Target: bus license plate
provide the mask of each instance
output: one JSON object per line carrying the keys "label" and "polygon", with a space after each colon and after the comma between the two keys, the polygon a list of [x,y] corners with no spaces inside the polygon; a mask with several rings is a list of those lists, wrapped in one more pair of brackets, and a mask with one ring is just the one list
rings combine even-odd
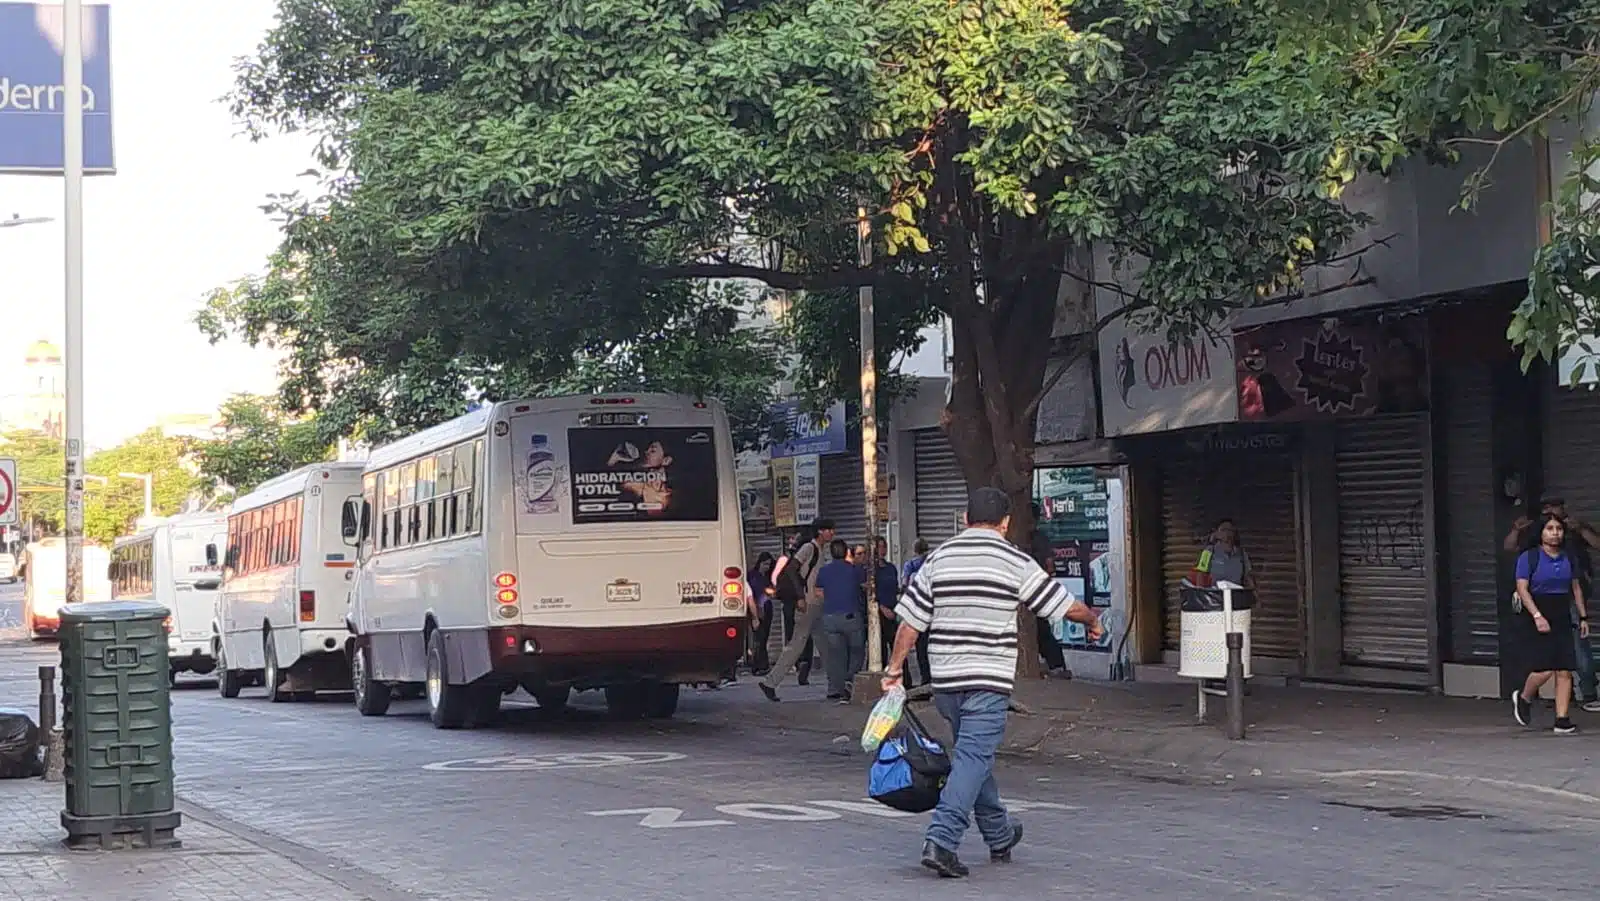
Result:
{"label": "bus license plate", "polygon": [[606,585],[606,597],[608,602],[617,603],[634,603],[642,600],[642,591],[639,583],[622,582]]}

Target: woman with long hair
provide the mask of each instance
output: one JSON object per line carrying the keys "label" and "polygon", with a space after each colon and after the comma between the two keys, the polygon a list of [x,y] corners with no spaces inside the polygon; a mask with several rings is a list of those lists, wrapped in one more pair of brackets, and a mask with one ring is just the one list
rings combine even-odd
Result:
{"label": "woman with long hair", "polygon": [[754,567],[749,574],[748,581],[751,594],[753,628],[750,634],[749,660],[751,675],[764,676],[770,668],[768,645],[774,618],[774,595],[773,575],[776,559],[770,552],[762,552],[758,557]]}
{"label": "woman with long hair", "polygon": [[[1574,633],[1586,638],[1589,630],[1585,598],[1572,561],[1564,549],[1565,525],[1560,517],[1550,513],[1543,518],[1538,545],[1519,555],[1516,566],[1516,594],[1520,608],[1514,624],[1513,646],[1520,669],[1528,673],[1523,688],[1513,694],[1514,717],[1522,727],[1531,725],[1534,702],[1543,686],[1554,679],[1555,711],[1554,733],[1566,735],[1577,732],[1569,717],[1576,657]],[[1576,610],[1577,622],[1572,621]]]}

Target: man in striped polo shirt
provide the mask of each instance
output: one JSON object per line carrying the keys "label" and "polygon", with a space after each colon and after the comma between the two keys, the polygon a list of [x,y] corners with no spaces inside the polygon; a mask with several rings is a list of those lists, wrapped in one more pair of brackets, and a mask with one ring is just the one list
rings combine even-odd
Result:
{"label": "man in striped polo shirt", "polygon": [[940,545],[906,587],[895,613],[900,623],[883,683],[885,691],[902,682],[905,660],[923,631],[928,634],[935,707],[950,723],[955,739],[951,750],[952,770],[926,832],[921,864],[944,877],[962,877],[970,872],[956,854],[970,819],[975,818],[993,863],[1007,862],[1022,837],[1022,826],[1011,819],[1002,802],[992,770],[1004,732],[1017,659],[1019,603],[1041,619],[1053,621],[1065,618],[1085,624],[1091,638],[1100,637],[1099,615],[1072,596],[1035,561],[1004,538],[1010,522],[1010,498],[997,488],[979,488],[969,494],[966,531]]}

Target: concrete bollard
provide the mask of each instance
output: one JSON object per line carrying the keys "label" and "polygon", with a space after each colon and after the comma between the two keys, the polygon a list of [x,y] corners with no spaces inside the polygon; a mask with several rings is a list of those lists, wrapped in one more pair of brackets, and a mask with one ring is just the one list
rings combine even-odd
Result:
{"label": "concrete bollard", "polygon": [[44,737],[45,761],[44,780],[48,782],[62,782],[64,778],[64,737],[61,728],[52,728]]}
{"label": "concrete bollard", "polygon": [[1244,670],[1242,653],[1245,636],[1239,632],[1230,632],[1226,634],[1227,660],[1226,676],[1227,712],[1227,737],[1231,740],[1241,740],[1245,738],[1244,696],[1245,692]]}

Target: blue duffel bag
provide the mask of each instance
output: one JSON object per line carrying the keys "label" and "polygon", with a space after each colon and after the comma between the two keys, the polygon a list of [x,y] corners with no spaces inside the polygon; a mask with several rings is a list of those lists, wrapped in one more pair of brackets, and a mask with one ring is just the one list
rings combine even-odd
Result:
{"label": "blue duffel bag", "polygon": [[925,813],[935,808],[951,770],[951,761],[944,747],[930,736],[908,706],[894,732],[879,746],[869,773],[868,797],[893,809],[911,813]]}

